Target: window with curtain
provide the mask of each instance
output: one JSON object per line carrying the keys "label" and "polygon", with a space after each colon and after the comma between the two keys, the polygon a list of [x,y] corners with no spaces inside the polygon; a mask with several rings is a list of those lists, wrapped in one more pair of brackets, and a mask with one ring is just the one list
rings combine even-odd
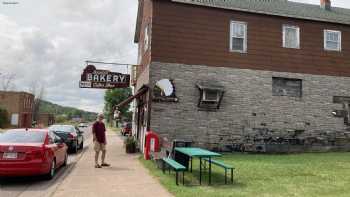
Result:
{"label": "window with curtain", "polygon": [[246,52],[247,50],[247,25],[245,22],[231,21],[230,34],[230,50],[234,52]]}
{"label": "window with curtain", "polygon": [[145,28],[144,35],[144,52],[146,52],[149,48],[150,43],[149,36],[149,26],[148,24]]}
{"label": "window with curtain", "polygon": [[341,33],[340,31],[328,30],[324,30],[324,46],[325,50],[340,51],[341,51]]}
{"label": "window with curtain", "polygon": [[300,47],[300,28],[296,26],[284,25],[283,26],[283,47],[288,48],[292,48],[299,49]]}

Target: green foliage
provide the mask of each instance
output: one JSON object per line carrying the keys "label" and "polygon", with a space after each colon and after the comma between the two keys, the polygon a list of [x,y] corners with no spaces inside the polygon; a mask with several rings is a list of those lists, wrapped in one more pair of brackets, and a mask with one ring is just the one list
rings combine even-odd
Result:
{"label": "green foliage", "polygon": [[[277,155],[232,154],[227,154],[222,157],[216,159],[235,167],[234,174],[234,184],[224,185],[224,169],[213,166],[212,186],[207,186],[208,180],[208,170],[203,173],[204,176],[202,182],[203,186],[198,186],[199,174],[199,164],[198,159],[194,159],[193,168],[193,173],[185,172],[185,187],[181,186],[176,186],[174,173],[170,174],[163,174],[161,170],[156,167],[153,161],[146,161],[142,158],[139,159],[149,170],[151,174],[158,178],[163,185],[172,193],[177,197],[190,197],[194,196],[207,197],[229,197],[233,196],[242,197],[253,197],[257,196],[280,197],[284,196],[303,197],[345,197],[349,196],[350,188],[346,186],[350,181],[350,153],[317,153],[313,154]],[[188,185],[196,185],[191,187]]]}
{"label": "green foliage", "polygon": [[4,128],[8,122],[8,115],[6,110],[1,108],[0,109],[0,128]]}
{"label": "green foliage", "polygon": [[55,117],[56,124],[57,123],[63,123],[68,121],[69,120],[67,116],[65,115],[59,115]]}
{"label": "green foliage", "polygon": [[127,153],[135,153],[136,151],[137,144],[137,140],[132,136],[130,136],[126,138],[124,142],[124,143],[126,150]]}
{"label": "green foliage", "polygon": [[70,120],[75,117],[81,117],[83,120],[88,121],[93,121],[96,119],[97,115],[97,113],[84,111],[71,107],[66,107],[51,103],[52,102],[43,101],[43,99],[40,103],[40,113],[48,113],[55,114],[56,116],[56,122],[62,121],[63,122],[67,122],[65,121]]}
{"label": "green foliage", "polygon": [[[109,117],[113,116],[114,111],[113,110],[115,106],[123,101],[132,95],[131,88],[122,88],[118,89],[108,90],[105,92],[104,101],[105,99],[105,105],[104,109],[107,117]],[[131,120],[131,112],[129,112],[129,105],[126,105],[126,106],[119,108],[120,114],[120,116],[126,119]]]}

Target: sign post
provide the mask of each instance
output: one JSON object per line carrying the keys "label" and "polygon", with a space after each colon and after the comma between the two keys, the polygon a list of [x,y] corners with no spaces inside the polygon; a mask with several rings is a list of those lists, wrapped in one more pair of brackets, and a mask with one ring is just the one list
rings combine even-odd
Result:
{"label": "sign post", "polygon": [[82,88],[87,88],[104,89],[125,88],[129,87],[130,85],[130,75],[121,73],[113,72],[106,70],[97,70],[95,66],[93,65],[88,65],[84,70],[81,76],[81,80],[79,83],[79,87]]}

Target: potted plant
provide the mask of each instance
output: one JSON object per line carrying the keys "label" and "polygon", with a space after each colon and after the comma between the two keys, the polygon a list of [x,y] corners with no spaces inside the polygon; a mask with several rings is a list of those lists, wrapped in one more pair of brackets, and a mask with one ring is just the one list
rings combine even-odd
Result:
{"label": "potted plant", "polygon": [[137,142],[133,136],[128,136],[130,137],[127,137],[124,143],[125,143],[126,153],[136,153],[137,143]]}

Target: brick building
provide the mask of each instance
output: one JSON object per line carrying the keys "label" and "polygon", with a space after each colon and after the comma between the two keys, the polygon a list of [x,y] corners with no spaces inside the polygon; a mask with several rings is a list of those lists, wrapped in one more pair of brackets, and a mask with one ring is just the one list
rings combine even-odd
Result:
{"label": "brick building", "polygon": [[39,113],[37,119],[37,125],[40,127],[47,127],[54,124],[55,122],[55,116],[54,114],[44,113]]}
{"label": "brick building", "polygon": [[349,130],[350,76],[350,9],[332,7],[330,0],[320,0],[320,6],[283,0],[139,0],[139,7],[135,37],[135,41],[139,46],[139,65],[137,69],[135,89],[136,107],[134,115],[134,132],[142,143],[146,129],[151,129],[160,134],[161,138],[176,139],[185,139],[194,141],[195,145],[218,150],[230,150],[237,144],[241,144],[251,136],[258,137],[270,136],[275,140],[287,136],[293,136],[302,149],[307,151],[342,150],[350,150]]}
{"label": "brick building", "polygon": [[34,95],[24,92],[2,91],[0,91],[0,108],[1,108],[5,109],[8,113],[9,122],[9,126],[14,127],[24,128],[27,127],[31,127],[32,123],[32,114],[34,102]]}

